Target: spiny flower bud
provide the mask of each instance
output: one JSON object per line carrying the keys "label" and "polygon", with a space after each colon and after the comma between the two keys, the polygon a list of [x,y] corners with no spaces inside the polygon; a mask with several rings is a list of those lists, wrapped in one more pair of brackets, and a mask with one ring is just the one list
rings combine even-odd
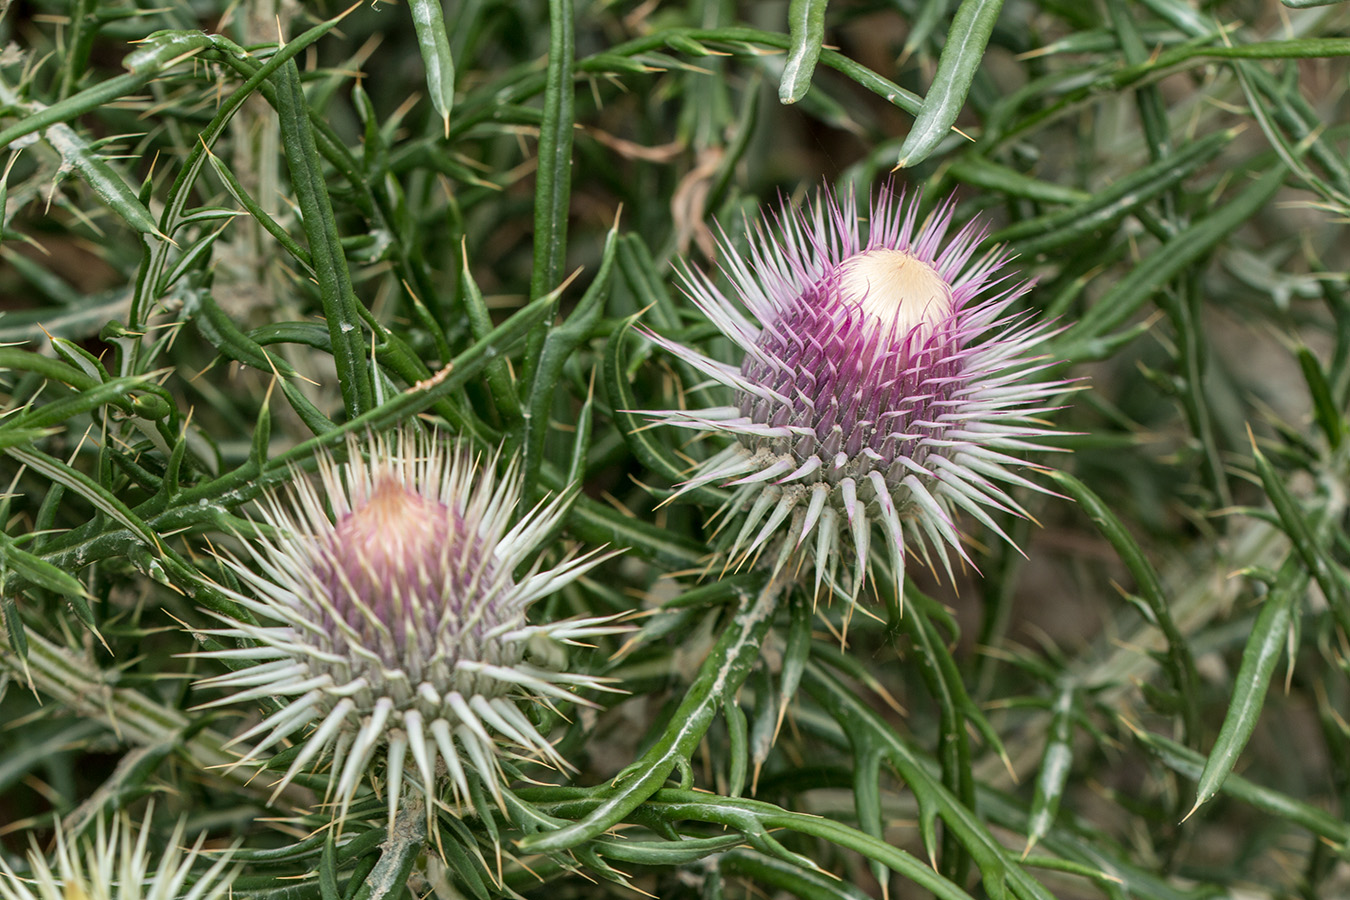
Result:
{"label": "spiny flower bud", "polygon": [[566,511],[562,497],[517,517],[521,486],[514,462],[499,482],[494,459],[480,467],[461,447],[406,429],[391,440],[375,437],[366,448],[349,438],[346,464],[321,456],[318,483],[298,478],[288,492],[265,495],[261,517],[276,535],[248,545],[248,559],[221,558],[251,593],[225,592],[265,624],[234,621],[210,633],[248,644],[239,649],[204,652],[195,655],[246,664],[235,671],[202,681],[199,686],[237,691],[207,707],[271,697],[282,707],[235,739],[236,743],[263,736],[241,762],[249,762],[287,738],[298,736],[304,745],[276,786],[278,793],[304,769],[331,753],[330,797],[341,821],[365,776],[382,769],[390,819],[395,817],[407,776],[428,800],[428,815],[439,800],[438,786],[448,781],[457,805],[471,808],[470,778],[478,780],[501,804],[499,753],[508,753],[563,768],[566,763],[520,707],[564,700],[586,703],[575,690],[604,687],[604,679],[559,670],[533,657],[589,637],[623,630],[605,617],[529,625],[526,613],[533,603],[572,582],[607,556],[592,552],[544,570],[537,559],[522,577],[515,575]]}
{"label": "spiny flower bud", "polygon": [[55,857],[50,860],[34,846],[28,853],[29,871],[21,878],[0,855],[0,900],[193,900],[215,900],[228,894],[237,869],[232,868],[228,853],[221,855],[209,869],[197,874],[189,890],[183,889],[200,853],[204,836],[200,836],[190,849],[183,849],[184,821],[180,821],[163,853],[153,859],[147,848],[149,827],[137,832],[125,815],[113,819],[110,827],[98,818],[92,840],[87,835],[73,840],[57,827]]}
{"label": "spiny flower bud", "polygon": [[[855,601],[867,576],[874,525],[881,528],[899,589],[907,545],[915,547],[931,565],[930,546],[950,572],[947,549],[966,559],[955,515],[963,511],[1006,539],[988,510],[1025,514],[1005,486],[1038,487],[1012,470],[1027,463],[1013,455],[1056,433],[1032,420],[1067,383],[1027,379],[1052,363],[1033,354],[1048,335],[1047,327],[1006,311],[1030,286],[999,274],[1009,255],[999,248],[974,258],[985,231],[972,222],[947,241],[955,204],[949,200],[920,223],[917,202],[885,192],[874,202],[864,231],[852,196],[839,201],[827,192],[804,212],[789,208],[755,226],[746,260],[723,237],[723,270],[736,296],[728,298],[706,274],[686,269],[684,279],[688,296],[739,349],[740,363],[730,366],[656,334],[651,339],[731,392],[728,404],[707,409],[655,411],[657,421],[700,431],[733,435],[735,442],[700,465],[681,491],[717,484],[734,489],[719,528],[738,521],[727,562],[739,566],[778,542],[774,571],[803,556],[814,561],[816,592],[825,584]],[[847,548],[854,562],[846,584],[839,579],[835,564]]]}

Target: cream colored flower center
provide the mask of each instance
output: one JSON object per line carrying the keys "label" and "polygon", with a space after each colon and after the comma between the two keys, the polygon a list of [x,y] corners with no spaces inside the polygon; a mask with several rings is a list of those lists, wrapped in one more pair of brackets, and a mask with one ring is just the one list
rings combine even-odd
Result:
{"label": "cream colored flower center", "polygon": [[375,477],[372,491],[364,504],[355,509],[339,529],[349,531],[342,537],[362,543],[368,556],[379,561],[396,560],[410,554],[431,553],[434,559],[434,536],[428,533],[429,527],[436,519],[434,511],[440,505],[409,489],[396,478],[381,472]]}
{"label": "cream colored flower center", "polygon": [[902,337],[917,327],[919,341],[925,339],[937,324],[952,315],[953,301],[950,287],[932,266],[903,251],[887,249],[875,249],[859,253],[844,260],[839,267],[839,288],[843,299],[858,304],[862,310],[889,330],[893,325],[896,338]]}

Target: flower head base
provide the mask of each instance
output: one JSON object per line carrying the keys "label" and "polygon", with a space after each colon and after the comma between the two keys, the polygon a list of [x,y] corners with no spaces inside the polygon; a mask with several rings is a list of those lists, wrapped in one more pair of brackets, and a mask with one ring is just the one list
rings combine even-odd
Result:
{"label": "flower head base", "polygon": [[499,754],[504,752],[561,767],[567,764],[519,707],[522,702],[550,706],[581,688],[604,688],[603,679],[555,670],[530,660],[536,649],[622,630],[607,619],[579,619],[536,625],[526,623],[530,605],[568,584],[606,557],[593,552],[542,571],[537,561],[522,579],[514,576],[564,513],[564,497],[539,506],[512,527],[521,488],[514,467],[498,482],[494,462],[480,468],[461,448],[405,429],[394,439],[372,438],[365,461],[359,442],[350,439],[346,464],[320,458],[320,490],[303,478],[285,495],[267,494],[262,517],[278,534],[249,547],[249,560],[222,559],[253,595],[228,590],[229,597],[268,624],[229,623],[211,633],[253,644],[243,649],[205,652],[198,656],[253,664],[200,684],[238,691],[208,706],[275,696],[283,707],[237,738],[236,742],[263,736],[241,762],[251,761],[289,736],[304,735],[304,745],[277,786],[278,792],[331,749],[333,775],[329,790],[341,820],[366,775],[382,757],[390,820],[396,815],[406,775],[426,795],[430,815],[444,776],[458,803],[471,806],[470,778],[482,782],[501,804]]}
{"label": "flower head base", "polygon": [[[885,192],[875,201],[864,233],[852,196],[839,201],[827,193],[805,211],[787,210],[755,227],[746,261],[723,239],[724,271],[737,297],[730,299],[702,272],[685,271],[686,290],[693,301],[744,354],[740,365],[729,366],[655,334],[652,340],[732,392],[731,404],[702,410],[667,410],[651,414],[669,425],[733,435],[736,442],[701,465],[681,490],[719,483],[733,489],[719,529],[738,521],[727,562],[739,566],[777,543],[774,570],[813,558],[817,593],[823,584],[855,601],[869,571],[873,525],[882,529],[898,588],[908,544],[931,564],[930,547],[950,571],[947,549],[966,558],[954,517],[962,510],[1006,539],[988,510],[1026,514],[1005,490],[1009,484],[1038,487],[1011,470],[1027,464],[1014,455],[1055,432],[1031,421],[1067,383],[1026,379],[1051,363],[1033,354],[1049,330],[1006,311],[1030,287],[998,274],[1009,255],[998,249],[974,258],[985,231],[971,223],[946,240],[954,209],[950,199],[920,224],[917,203]],[[842,580],[835,567],[847,544],[853,571]]]}
{"label": "flower head base", "polygon": [[207,871],[198,875],[189,891],[182,893],[184,885],[200,853],[203,837],[199,837],[193,848],[183,850],[184,824],[181,820],[162,855],[152,860],[147,848],[149,828],[138,833],[124,815],[107,826],[102,818],[97,820],[94,837],[72,840],[58,827],[54,860],[49,860],[34,846],[28,853],[29,873],[20,878],[0,854],[0,900],[189,900],[215,900],[229,893],[234,873],[228,853],[219,857]]}

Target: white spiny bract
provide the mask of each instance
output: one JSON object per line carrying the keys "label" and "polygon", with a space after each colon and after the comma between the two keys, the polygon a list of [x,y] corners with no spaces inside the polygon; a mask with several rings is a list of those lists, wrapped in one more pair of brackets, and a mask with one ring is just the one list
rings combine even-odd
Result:
{"label": "white spiny bract", "polygon": [[498,481],[495,459],[481,465],[457,445],[405,429],[391,440],[375,436],[366,447],[350,438],[346,464],[321,457],[318,483],[299,477],[285,493],[267,493],[261,505],[261,517],[277,536],[248,544],[248,558],[221,557],[249,592],[225,592],[264,624],[229,622],[211,634],[246,647],[195,654],[244,666],[198,685],[235,692],[207,706],[274,698],[281,706],[234,741],[258,740],[241,762],[251,762],[289,737],[303,746],[275,787],[278,793],[307,767],[331,759],[329,798],[340,822],[364,778],[382,769],[391,821],[408,784],[420,789],[430,816],[447,781],[454,796],[453,810],[473,808],[469,780],[475,776],[501,805],[499,752],[564,768],[567,764],[521,709],[521,703],[587,702],[576,690],[605,688],[604,679],[561,671],[530,660],[541,652],[558,658],[557,645],[624,630],[605,617],[527,624],[530,605],[575,580],[607,556],[594,551],[543,570],[538,559],[519,581],[514,575],[564,515],[564,497],[540,504],[514,524],[522,486],[514,461]]}
{"label": "white spiny bract", "polygon": [[[734,436],[735,441],[700,465],[680,491],[716,484],[733,489],[718,529],[734,524],[727,563],[739,567],[773,547],[774,572],[813,560],[817,595],[823,583],[855,602],[870,570],[869,553],[875,524],[881,527],[898,591],[908,544],[931,565],[930,546],[951,575],[947,548],[966,560],[956,516],[963,511],[1007,540],[989,510],[1026,514],[1005,489],[1009,484],[1041,489],[1012,470],[1028,464],[1016,455],[1056,433],[1033,420],[1066,382],[1027,380],[1052,363],[1036,353],[1050,329],[1008,309],[1031,286],[1001,271],[1010,254],[998,248],[975,256],[985,230],[972,222],[947,239],[955,205],[950,199],[919,223],[917,200],[884,192],[874,201],[865,228],[852,196],[838,200],[827,191],[805,210],[788,209],[755,225],[745,259],[724,235],[721,243],[722,269],[736,296],[727,297],[708,275],[688,268],[683,273],[687,295],[743,355],[739,364],[725,365],[675,341],[649,334],[658,344],[732,393],[730,405],[652,412],[659,423]],[[846,552],[853,562],[847,585],[838,580],[837,561]]]}
{"label": "white spiny bract", "polygon": [[0,900],[215,900],[229,893],[235,871],[227,853],[219,856],[211,867],[197,874],[189,889],[183,891],[202,848],[202,837],[189,849],[183,849],[184,824],[181,820],[162,853],[153,856],[148,848],[149,827],[137,832],[125,816],[114,818],[110,827],[98,818],[92,840],[87,835],[73,840],[58,826],[54,858],[48,859],[35,845],[28,853],[29,871],[19,876],[0,853]]}

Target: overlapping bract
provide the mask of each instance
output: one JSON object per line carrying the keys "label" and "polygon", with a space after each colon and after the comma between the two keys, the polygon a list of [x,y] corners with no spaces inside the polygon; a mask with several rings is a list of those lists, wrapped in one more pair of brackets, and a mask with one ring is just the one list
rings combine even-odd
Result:
{"label": "overlapping bract", "polygon": [[247,642],[247,647],[197,654],[247,665],[199,685],[235,692],[207,706],[276,697],[282,707],[234,740],[260,739],[244,758],[251,761],[289,737],[304,745],[276,786],[279,793],[299,773],[331,756],[330,798],[341,821],[362,781],[384,755],[384,788],[392,820],[409,778],[434,808],[445,780],[453,792],[455,807],[472,807],[469,779],[476,778],[501,804],[499,753],[507,752],[563,768],[564,761],[519,705],[578,699],[576,689],[605,687],[604,680],[535,663],[531,658],[557,645],[622,630],[605,617],[529,625],[529,606],[573,581],[606,557],[593,551],[544,570],[538,560],[519,580],[512,574],[530,559],[565,511],[562,497],[540,505],[515,523],[521,485],[513,463],[498,481],[495,460],[481,466],[458,446],[405,429],[393,439],[349,440],[347,464],[321,458],[318,485],[300,478],[288,492],[266,495],[261,516],[278,536],[248,545],[248,559],[223,558],[250,594],[227,590],[231,598],[268,625],[233,621],[213,634]]}
{"label": "overlapping bract", "polygon": [[189,850],[182,847],[185,828],[181,821],[162,852],[148,848],[149,827],[137,831],[127,817],[119,816],[108,826],[102,818],[97,820],[93,837],[69,838],[62,827],[57,827],[55,853],[50,860],[35,847],[28,852],[29,871],[19,876],[0,853],[0,900],[215,900],[228,894],[236,871],[227,853],[221,855],[204,871],[192,874],[204,842],[201,836]]}
{"label": "overlapping bract", "polygon": [[[881,527],[898,588],[908,545],[932,564],[931,549],[950,573],[949,550],[966,559],[956,515],[962,511],[1006,538],[989,510],[1026,514],[1007,491],[1007,485],[1037,486],[1015,472],[1022,451],[1040,449],[1055,432],[1035,420],[1067,383],[1033,379],[1052,362],[1036,354],[1051,329],[1009,309],[1030,287],[1002,270],[1009,256],[1001,249],[975,254],[985,232],[978,223],[968,224],[949,238],[955,204],[950,199],[920,222],[918,201],[886,192],[873,202],[865,228],[852,197],[837,200],[826,191],[805,210],[786,208],[755,226],[744,258],[723,238],[722,268],[735,297],[725,295],[709,275],[690,269],[684,273],[686,291],[697,307],[735,344],[743,359],[731,366],[657,334],[651,339],[731,392],[730,403],[705,409],[659,411],[651,415],[668,425],[734,436],[735,442],[700,465],[680,490],[718,484],[734,489],[718,528],[733,527],[727,561],[737,566],[770,550],[774,568],[813,561],[817,593],[823,584],[855,601],[869,573],[873,526]],[[836,561],[848,551],[853,570],[841,580]]]}

